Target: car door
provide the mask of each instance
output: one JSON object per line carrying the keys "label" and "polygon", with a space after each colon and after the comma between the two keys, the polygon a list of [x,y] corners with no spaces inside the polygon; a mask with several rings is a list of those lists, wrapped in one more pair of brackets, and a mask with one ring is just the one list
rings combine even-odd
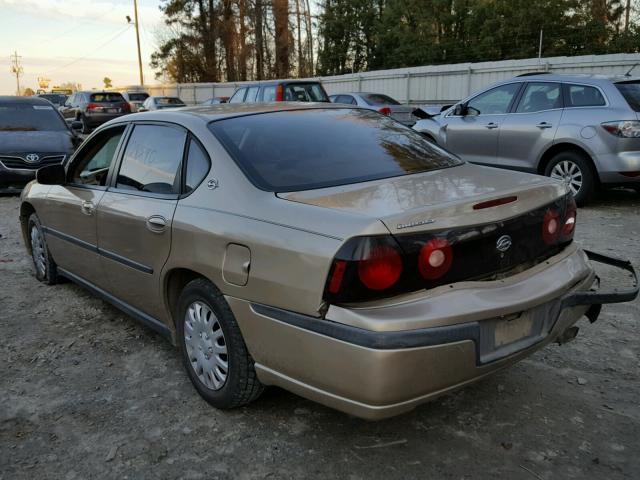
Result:
{"label": "car door", "polygon": [[447,115],[441,131],[441,140],[447,148],[467,161],[484,164],[495,164],[498,151],[498,139],[500,127],[506,115],[514,101],[521,86],[521,81],[498,86],[479,94],[468,101],[453,108]]}
{"label": "car door", "polygon": [[563,112],[563,97],[560,83],[554,82],[526,82],[517,104],[511,113],[506,115],[499,130],[497,164],[503,166],[520,170],[535,172],[540,155],[553,143]]}
{"label": "car door", "polygon": [[163,308],[160,293],[160,272],[170,253],[172,220],[180,192],[181,178],[180,172],[187,134],[180,126],[157,123],[135,123],[128,135],[119,164],[111,181],[111,185],[101,201],[97,213],[98,244],[103,267],[109,280],[111,293],[120,300],[155,318],[161,317]]}
{"label": "car door", "polygon": [[65,184],[52,186],[44,203],[43,211],[39,213],[43,222],[48,245],[55,260],[59,267],[82,279],[102,288],[107,288],[106,280],[99,259],[96,229],[96,209],[105,192],[110,169],[117,155],[126,126],[121,125],[109,128],[100,132],[82,146],[72,159],[67,170],[67,180]]}
{"label": "car door", "polygon": [[76,94],[73,94],[66,100],[64,104],[59,110],[64,118],[68,121],[74,120],[75,116],[75,111],[73,107],[76,96]]}

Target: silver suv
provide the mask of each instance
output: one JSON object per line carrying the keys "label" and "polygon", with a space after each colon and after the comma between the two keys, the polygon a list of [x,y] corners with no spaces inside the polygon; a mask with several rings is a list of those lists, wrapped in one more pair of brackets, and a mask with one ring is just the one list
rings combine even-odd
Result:
{"label": "silver suv", "polygon": [[599,186],[630,186],[640,191],[640,77],[542,74],[520,76],[491,86],[434,115],[423,114],[424,118],[416,123],[414,129],[470,162],[547,175],[567,182],[578,204],[586,204]]}

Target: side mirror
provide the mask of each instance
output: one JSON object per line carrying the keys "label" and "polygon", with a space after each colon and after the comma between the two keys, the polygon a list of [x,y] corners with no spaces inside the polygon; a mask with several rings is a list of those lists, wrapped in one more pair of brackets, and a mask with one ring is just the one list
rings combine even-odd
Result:
{"label": "side mirror", "polygon": [[65,182],[66,174],[64,166],[60,164],[56,164],[43,167],[37,170],[36,174],[36,178],[37,182],[43,185],[63,185]]}
{"label": "side mirror", "polygon": [[76,133],[82,130],[83,126],[82,127],[82,122],[75,120],[71,122],[71,129]]}
{"label": "side mirror", "polygon": [[440,108],[440,112],[443,112],[447,110],[453,106],[454,105],[448,104],[450,105],[444,105]]}

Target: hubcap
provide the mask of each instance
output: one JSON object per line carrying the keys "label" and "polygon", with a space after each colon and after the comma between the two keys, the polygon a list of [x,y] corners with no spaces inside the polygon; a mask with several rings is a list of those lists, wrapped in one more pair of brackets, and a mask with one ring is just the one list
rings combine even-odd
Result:
{"label": "hubcap", "polygon": [[555,179],[563,180],[569,187],[574,197],[579,191],[583,182],[582,172],[579,166],[574,162],[567,160],[563,160],[553,167],[550,176]]}
{"label": "hubcap", "polygon": [[224,386],[228,373],[228,358],[225,337],[216,315],[206,304],[200,301],[195,301],[187,309],[184,320],[184,337],[186,350],[191,367],[203,384],[211,390],[218,390]]}
{"label": "hubcap", "polygon": [[38,228],[34,225],[31,230],[30,234],[31,238],[32,255],[37,272],[44,277],[46,269],[45,252],[43,240],[40,232]]}

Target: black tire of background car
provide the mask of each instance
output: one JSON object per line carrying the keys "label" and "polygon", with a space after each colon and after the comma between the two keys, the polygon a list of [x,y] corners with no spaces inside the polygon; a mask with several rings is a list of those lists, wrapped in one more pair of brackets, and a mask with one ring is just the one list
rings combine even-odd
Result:
{"label": "black tire of background car", "polygon": [[29,241],[31,241],[31,232],[33,225],[37,228],[41,236],[44,248],[45,264],[45,271],[43,276],[37,268],[35,259],[32,252],[32,259],[35,271],[35,275],[38,280],[48,285],[53,285],[58,283],[57,266],[50,253],[43,230],[39,221],[39,219],[36,213],[32,213],[28,220],[28,229]]}
{"label": "black tire of background car", "polygon": [[[264,387],[257,378],[254,366],[254,362],[248,351],[239,327],[230,308],[221,292],[212,284],[204,279],[197,279],[190,282],[183,290],[178,300],[175,319],[177,335],[177,341],[185,368],[190,379],[198,392],[205,400],[216,408],[227,409],[243,406],[257,399],[263,391]],[[186,350],[184,332],[184,319],[187,308],[192,303],[198,300],[208,305],[215,314],[222,329],[227,347],[228,363],[229,367],[226,382],[220,390],[214,391],[202,384],[190,363]]]}
{"label": "black tire of background car", "polygon": [[566,160],[571,162],[578,166],[582,174],[582,186],[574,198],[578,206],[583,206],[589,203],[593,198],[596,192],[597,186],[597,178],[592,166],[590,160],[580,153],[575,151],[567,150],[554,155],[546,167],[545,172],[545,176],[550,176],[553,168],[559,163]]}
{"label": "black tire of background car", "polygon": [[81,132],[81,133],[85,134],[89,134],[90,132],[90,127],[89,127],[85,117],[84,115],[80,115],[80,117],[79,119],[82,125]]}

